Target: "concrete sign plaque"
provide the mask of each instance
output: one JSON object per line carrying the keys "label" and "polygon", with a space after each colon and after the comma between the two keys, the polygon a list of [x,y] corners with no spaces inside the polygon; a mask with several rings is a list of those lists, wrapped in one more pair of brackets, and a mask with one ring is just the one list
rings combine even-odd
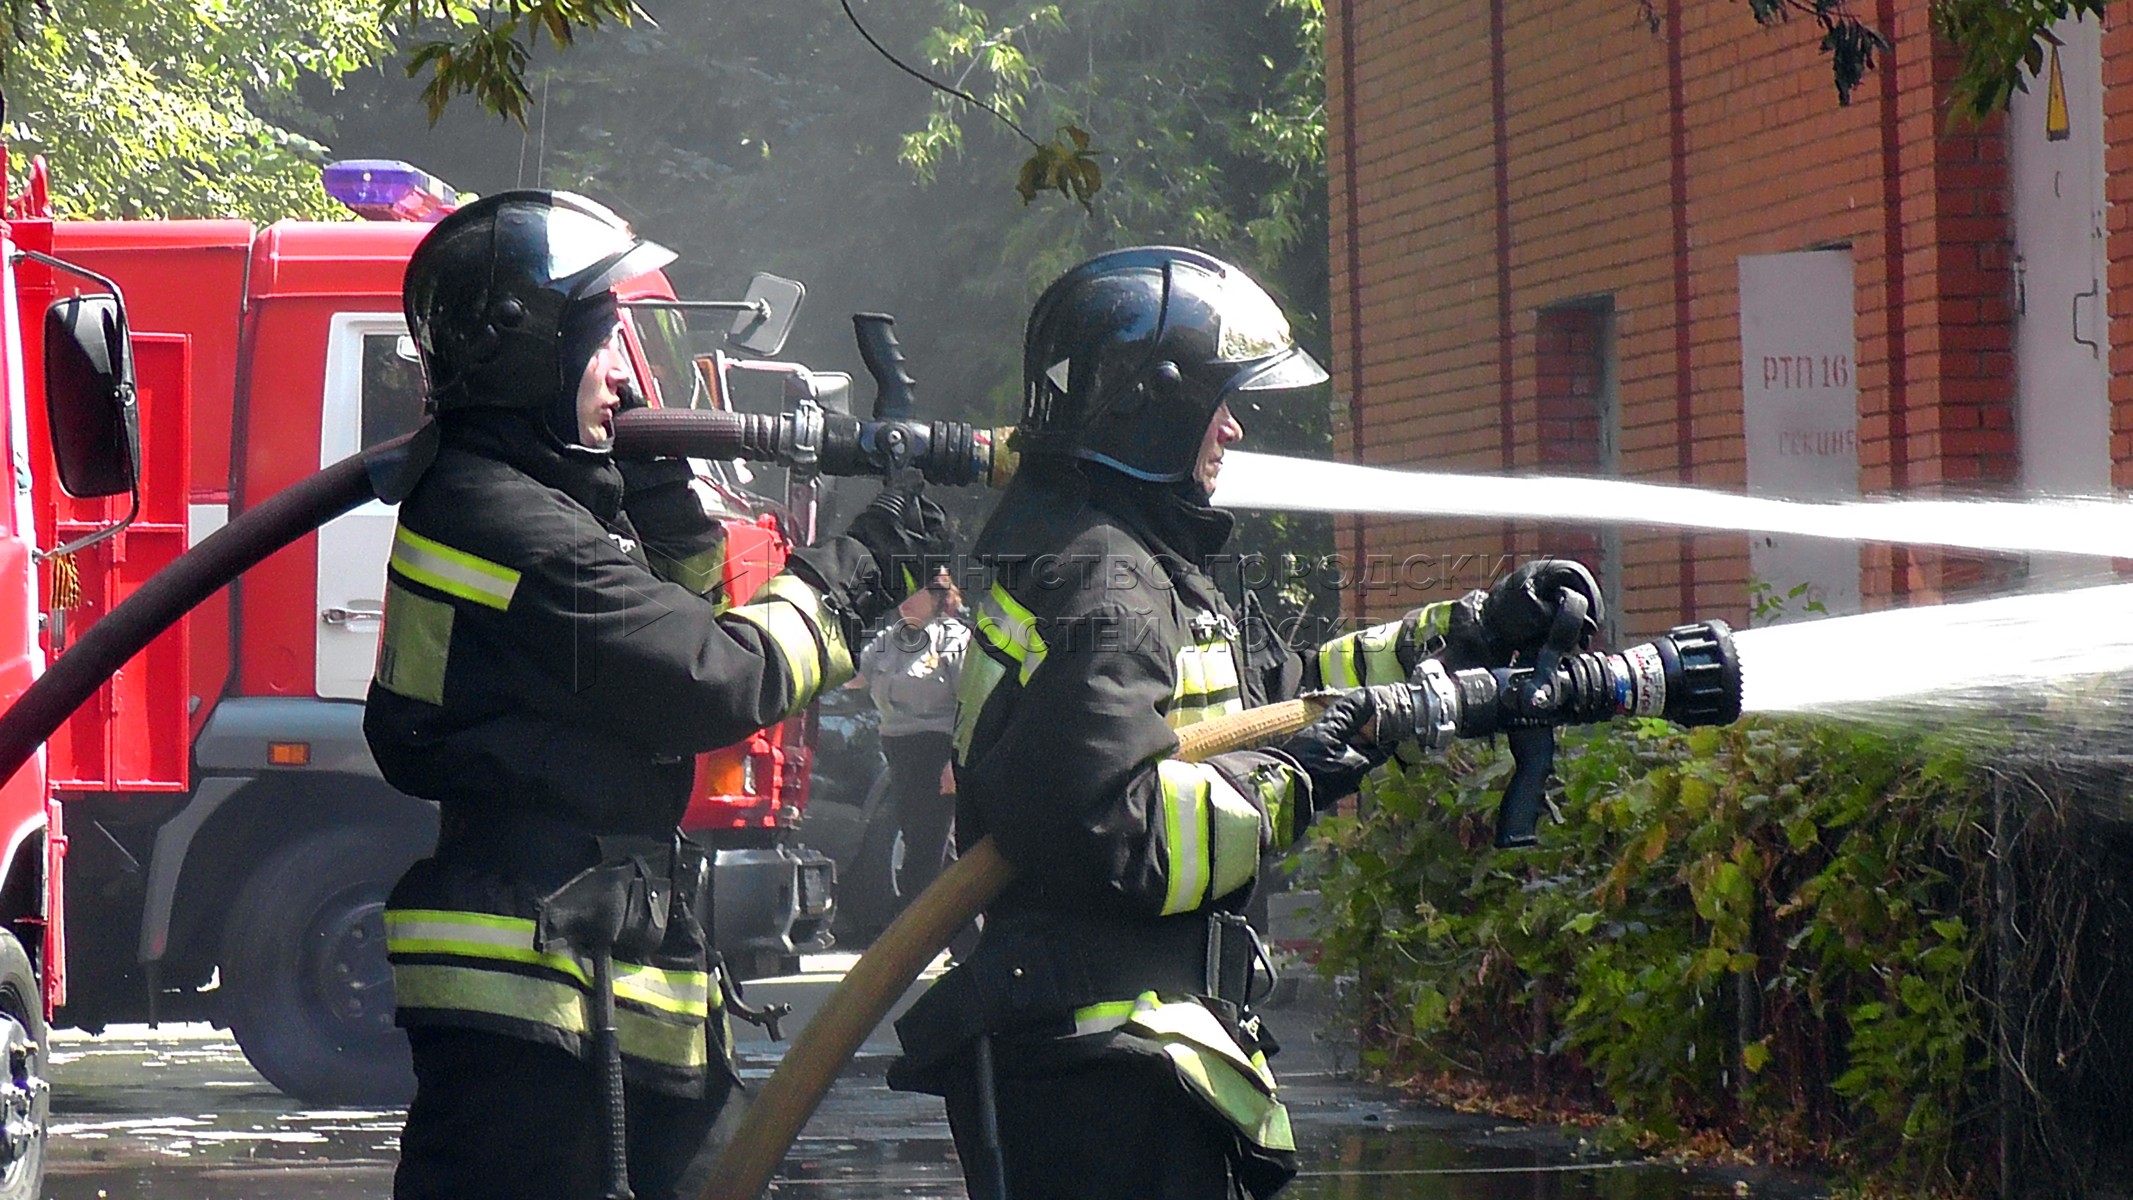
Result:
{"label": "concrete sign plaque", "polygon": [[[1744,426],[1747,486],[1751,494],[1808,500],[1855,499],[1859,494],[1857,391],[1855,373],[1853,264],[1848,250],[1744,256],[1739,261]],[[1787,603],[1787,618],[1798,616],[1806,599],[1819,600],[1831,614],[1857,612],[1860,606],[1859,552],[1854,543],[1759,533],[1751,536],[1751,573],[1781,596],[1805,582],[1808,593]]]}

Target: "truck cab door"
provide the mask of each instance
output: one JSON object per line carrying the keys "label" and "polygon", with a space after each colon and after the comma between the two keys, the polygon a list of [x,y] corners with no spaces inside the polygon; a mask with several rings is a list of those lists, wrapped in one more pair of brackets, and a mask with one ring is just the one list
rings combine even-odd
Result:
{"label": "truck cab door", "polygon": [[[320,467],[336,463],[368,447],[412,431],[422,421],[424,388],[419,362],[401,316],[374,312],[335,314],[329,327],[321,427]],[[382,620],[385,575],[396,519],[396,506],[372,500],[319,529],[317,562],[316,695],[323,699],[363,700],[373,671]]]}
{"label": "truck cab door", "polygon": [[[141,459],[141,512],[123,531],[59,560],[45,559],[39,579],[46,611],[46,650],[55,657],[162,568],[185,552],[189,543],[191,338],[187,335],[133,332],[132,343],[139,398]],[[50,786],[59,791],[185,791],[190,784],[190,620],[177,621],[116,673],[48,742]],[[58,546],[111,524],[127,513],[128,496],[76,500],[58,486],[40,413],[35,414],[31,453],[39,507],[37,521],[40,545]]]}

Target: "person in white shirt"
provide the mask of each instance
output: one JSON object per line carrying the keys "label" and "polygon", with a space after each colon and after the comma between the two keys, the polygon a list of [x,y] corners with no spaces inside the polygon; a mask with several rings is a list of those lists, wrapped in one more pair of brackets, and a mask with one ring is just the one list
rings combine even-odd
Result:
{"label": "person in white shirt", "polygon": [[899,907],[931,884],[949,856],[956,790],[951,765],[951,742],[957,710],[956,689],[973,630],[964,618],[961,595],[944,567],[924,588],[901,603],[897,617],[865,648],[858,668],[880,715],[880,743],[891,777],[891,800],[905,847],[895,889]]}

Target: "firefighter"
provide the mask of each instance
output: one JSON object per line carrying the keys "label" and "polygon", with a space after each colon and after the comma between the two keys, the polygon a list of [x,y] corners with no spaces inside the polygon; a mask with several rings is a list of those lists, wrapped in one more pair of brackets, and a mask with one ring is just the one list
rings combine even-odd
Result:
{"label": "firefighter", "polygon": [[[613,287],[674,259],[601,206],[569,193],[520,190],[485,197],[447,217],[418,246],[407,267],[403,305],[426,372],[433,422],[417,438],[432,456],[402,503],[390,559],[383,637],[364,722],[369,745],[388,782],[440,805],[438,846],[394,887],[385,914],[399,1025],[408,1029],[417,1081],[394,1186],[397,1198],[673,1196],[733,1084],[710,941],[708,854],[678,834],[697,755],[800,711],[818,691],[849,678],[858,633],[900,601],[927,557],[948,552],[945,518],[914,489],[885,489],[842,535],[803,549],[746,604],[726,609],[655,573],[622,506],[622,478],[608,453],[613,417],[631,383]],[[611,1001],[622,1096],[607,1088],[600,1015]],[[619,1132],[605,1119],[611,1098],[626,1102]]]}
{"label": "firefighter", "polygon": [[[1490,589],[1253,669],[1235,616],[1205,569],[1231,533],[1232,517],[1208,504],[1226,449],[1243,435],[1230,403],[1325,381],[1270,296],[1235,267],[1190,249],[1145,247],[1108,252],[1069,271],[1040,295],[1027,326],[1020,469],[973,551],[990,580],[975,601],[977,636],[962,675],[953,744],[959,787],[957,839],[965,848],[989,833],[1015,871],[967,961],[943,976],[897,1026],[905,1051],[891,1072],[891,1086],[942,1094],[974,1197],[1208,1200],[1271,1195],[1294,1174],[1294,1143],[1266,1061],[1276,1047],[1254,1011],[1265,951],[1243,916],[1264,854],[1294,844],[1315,811],[1350,793],[1387,754],[1367,730],[1375,709],[1364,685],[1402,681],[1423,653],[1447,654],[1459,668],[1537,649],[1563,586],[1600,598],[1588,572],[1571,562],[1531,563]],[[1314,724],[1269,750],[1230,752],[1196,764],[1176,758],[1175,728],[1256,705],[1299,685],[1347,688]]]}

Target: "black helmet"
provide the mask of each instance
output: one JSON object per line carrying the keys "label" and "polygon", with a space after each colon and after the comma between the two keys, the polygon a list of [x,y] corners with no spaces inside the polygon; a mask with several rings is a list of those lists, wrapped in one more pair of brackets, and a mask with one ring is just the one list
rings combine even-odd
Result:
{"label": "black helmet", "polygon": [[1190,478],[1210,419],[1231,393],[1301,388],[1324,382],[1328,374],[1292,337],[1288,322],[1271,296],[1238,268],[1194,249],[1153,246],[1112,251],[1075,266],[1050,285],[1037,301],[1026,329],[1022,453],[1070,456],[1099,462],[1146,481],[1175,481]]}
{"label": "black helmet", "polygon": [[575,442],[575,397],[584,366],[613,330],[616,317],[611,288],[674,261],[673,251],[636,237],[625,222],[606,207],[569,192],[512,190],[483,197],[446,217],[418,245],[407,265],[403,290],[404,311],[426,371],[431,405],[439,414],[473,408],[533,409],[563,445]]}

